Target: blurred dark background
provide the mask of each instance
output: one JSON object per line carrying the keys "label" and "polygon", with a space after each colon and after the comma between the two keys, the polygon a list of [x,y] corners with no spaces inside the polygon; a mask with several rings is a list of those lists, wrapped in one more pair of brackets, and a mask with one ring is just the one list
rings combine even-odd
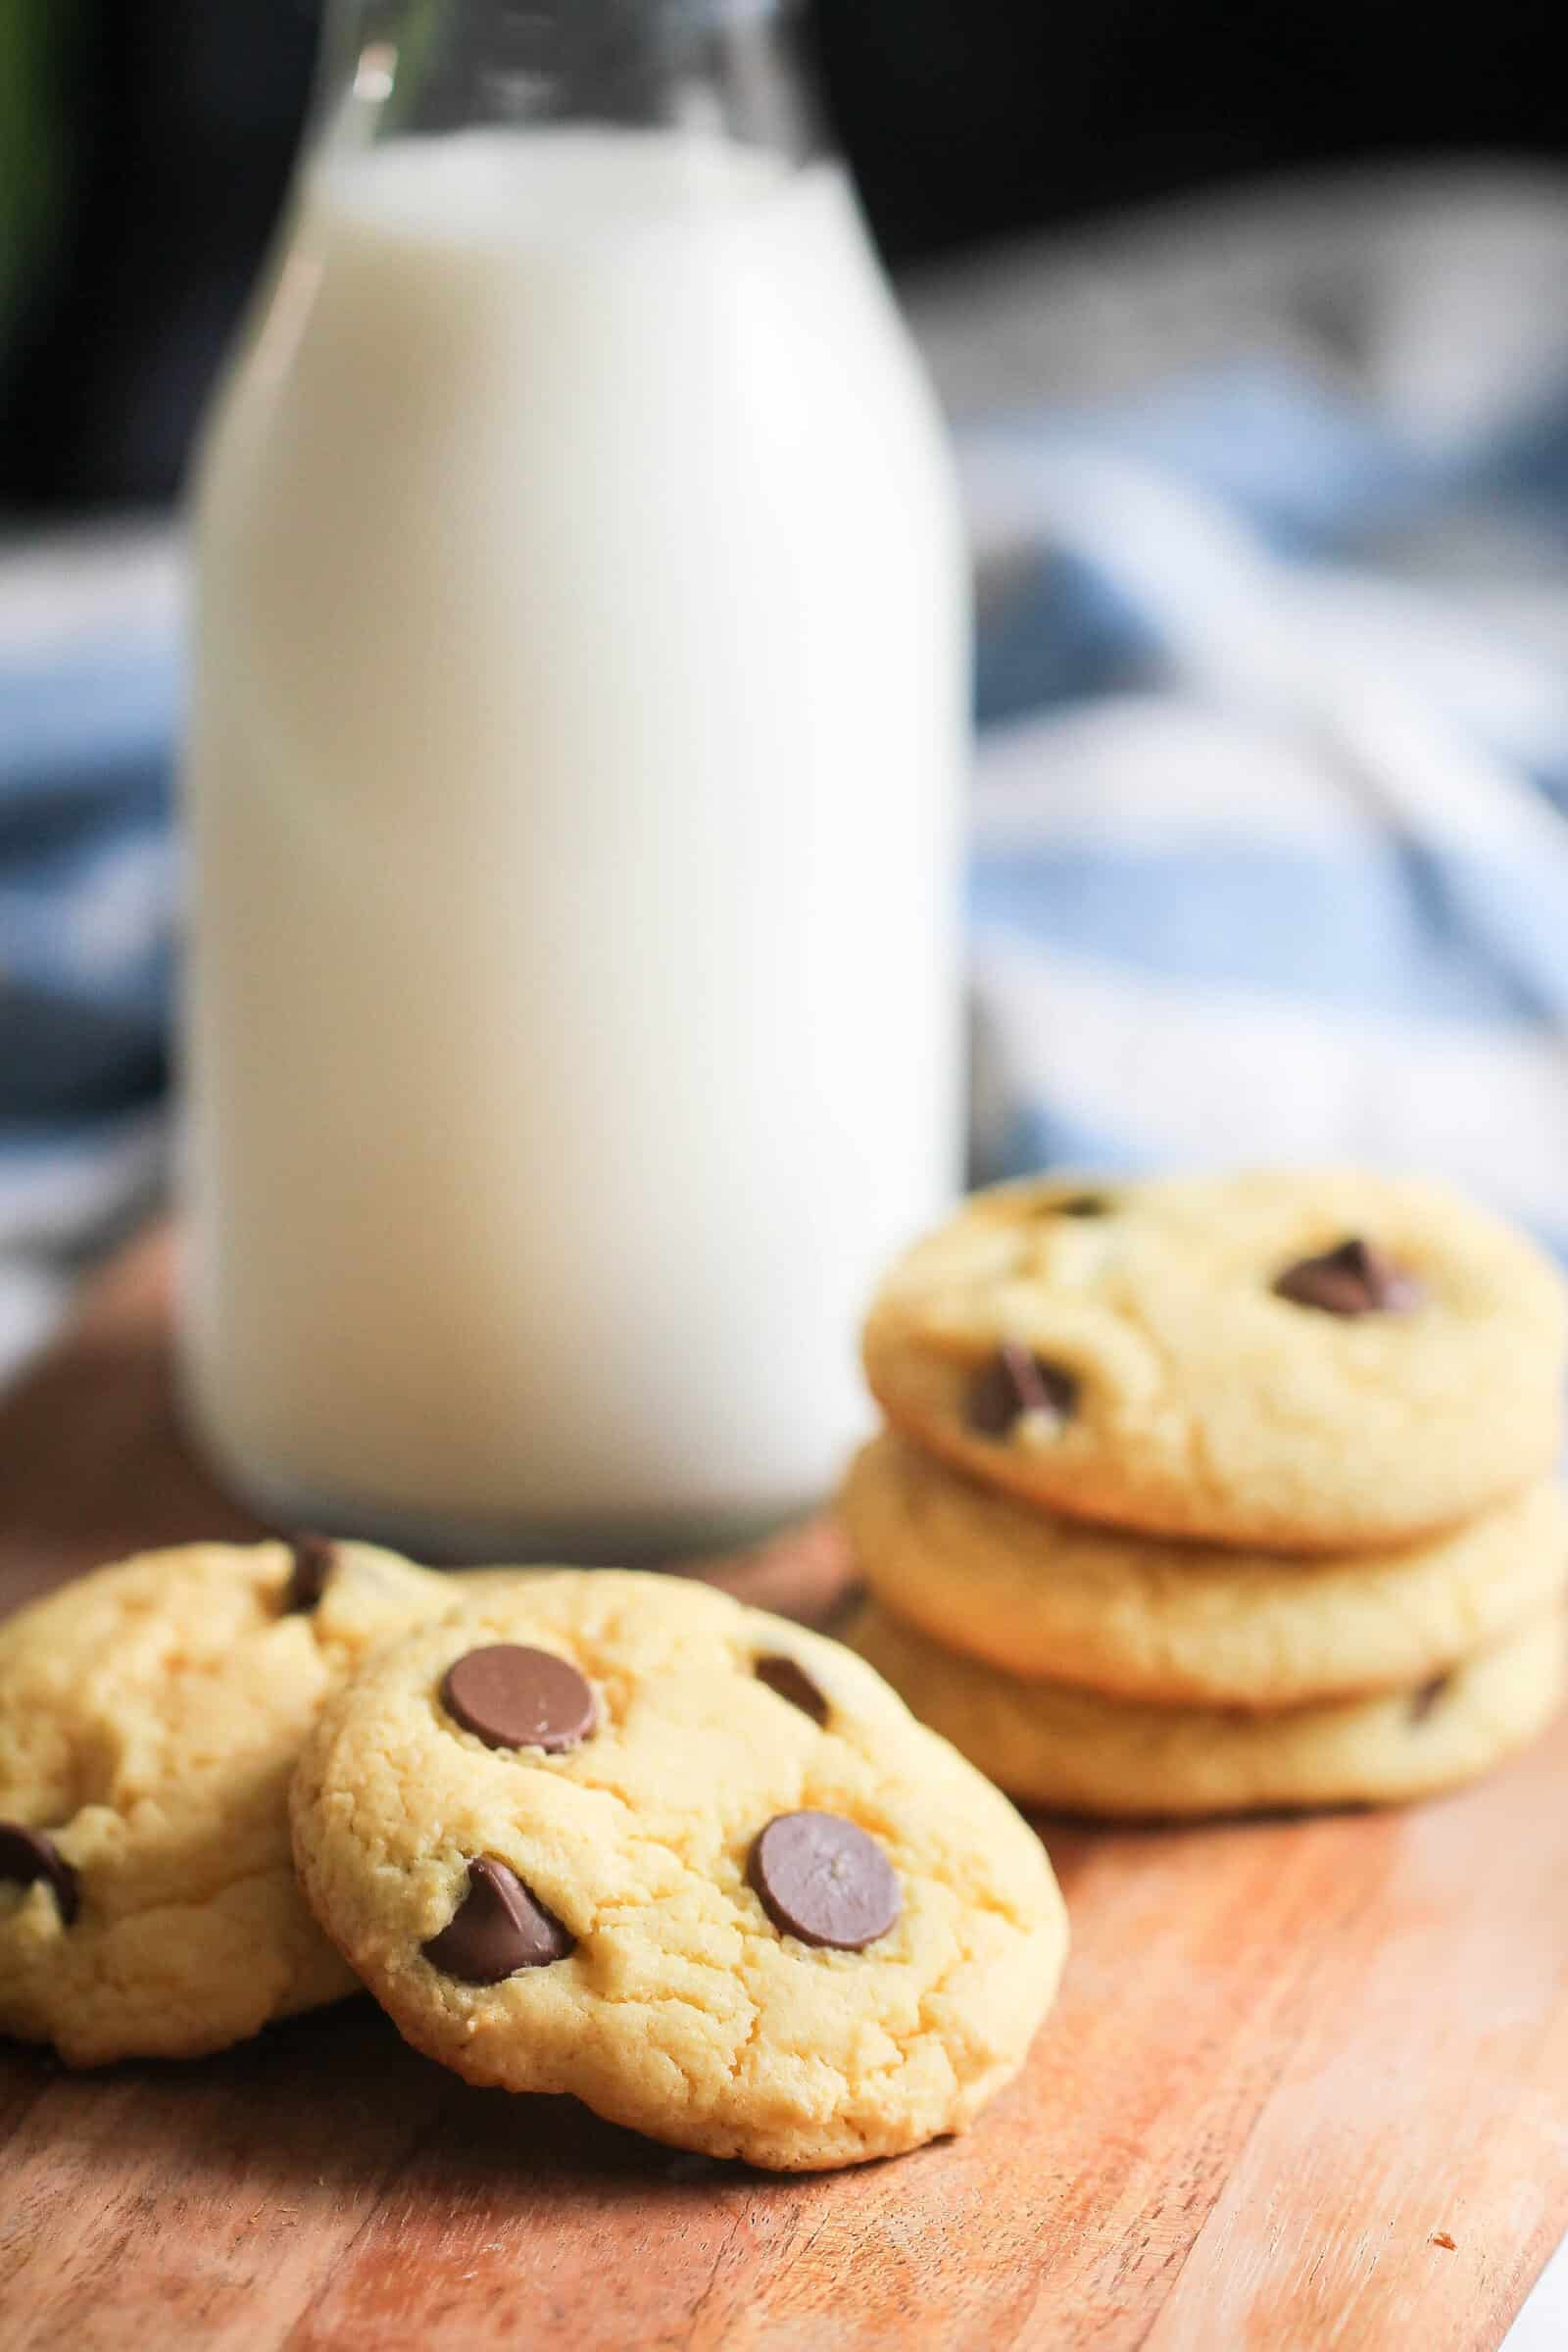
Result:
{"label": "blurred dark background", "polygon": [[[1555,68],[1555,11],[1539,0],[1502,0],[1445,19],[1412,0],[1107,0],[1056,8],[1036,0],[815,0],[812,29],[833,112],[885,253],[901,265],[1044,225],[1293,165],[1429,152],[1545,155],[1568,150],[1568,113]],[[163,500],[176,492],[192,421],[276,213],[305,103],[321,0],[0,0],[0,506],[16,515]]]}

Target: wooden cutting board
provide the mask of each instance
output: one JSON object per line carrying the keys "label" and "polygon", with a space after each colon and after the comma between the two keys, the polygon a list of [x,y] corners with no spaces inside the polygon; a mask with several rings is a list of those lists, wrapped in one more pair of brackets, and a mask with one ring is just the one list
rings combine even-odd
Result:
{"label": "wooden cutting board", "polygon": [[[1073,1911],[1075,1943],[1062,1997],[1022,2078],[962,2140],[837,2177],[781,2180],[653,2146],[562,2101],[476,2091],[410,2052],[365,2001],[295,2022],[221,2060],[71,2077],[38,2053],[0,2045],[0,2345],[89,2352],[94,2346],[526,2348],[560,2342],[577,2352],[730,2347],[746,2352],[949,2352],[1022,2346],[1045,2352],[1494,2352],[1568,2215],[1568,1729],[1472,1793],[1406,1812],[1143,1834],[1041,1823]],[[170,1409],[166,1348],[167,1248],[156,1240],[131,1250],[97,1288],[76,1330],[0,1412],[0,1605],[143,1544],[247,1529],[181,1450]],[[722,1572],[747,1596],[820,1619],[844,1581],[833,1538],[820,1529]]]}

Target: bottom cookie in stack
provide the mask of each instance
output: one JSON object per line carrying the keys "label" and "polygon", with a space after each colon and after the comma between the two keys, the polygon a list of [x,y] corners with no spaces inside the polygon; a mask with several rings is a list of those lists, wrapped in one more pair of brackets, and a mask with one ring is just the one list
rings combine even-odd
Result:
{"label": "bottom cookie in stack", "polygon": [[1302,1559],[1149,1539],[1073,1522],[978,1486],[889,1434],[857,1458],[840,1498],[840,1512],[873,1599],[849,1637],[923,1718],[1018,1798],[1092,1814],[1170,1816],[1412,1798],[1474,1778],[1539,1734],[1561,1698],[1568,1519],[1559,1490],[1544,1481],[1494,1510],[1418,1545],[1339,1559]]}
{"label": "bottom cookie in stack", "polygon": [[1367,1698],[1270,1712],[1145,1706],[1045,1680],[1025,1681],[940,1647],[872,1601],[844,1637],[900,1692],[911,1710],[1023,1803],[1091,1815],[1152,1819],[1410,1800],[1459,1786],[1483,1774],[1536,1739],[1562,1701],[1566,1628],[1559,1606],[1425,1685]]}

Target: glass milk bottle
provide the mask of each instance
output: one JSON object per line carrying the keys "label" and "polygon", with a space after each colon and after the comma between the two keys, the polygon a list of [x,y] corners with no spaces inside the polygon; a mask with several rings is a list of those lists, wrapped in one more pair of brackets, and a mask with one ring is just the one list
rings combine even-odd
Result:
{"label": "glass milk bottle", "polygon": [[228,1479],[276,1520],[370,1530],[440,1554],[647,1555],[754,1533],[820,1499],[863,1419],[855,1329],[879,1268],[954,1193],[959,1159],[958,810],[967,734],[968,617],[958,520],[939,424],[839,165],[814,138],[777,9],[754,0],[366,0],[333,20],[322,101],[276,268],[209,429],[196,497],[197,644],[187,796],[196,890],[187,1026],[185,1388],[196,1429]]}

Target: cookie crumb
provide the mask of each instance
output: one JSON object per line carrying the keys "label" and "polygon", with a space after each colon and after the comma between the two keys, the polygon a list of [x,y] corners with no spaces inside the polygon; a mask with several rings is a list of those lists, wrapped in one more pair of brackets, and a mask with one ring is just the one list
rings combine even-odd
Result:
{"label": "cookie crumb", "polygon": [[1456,2251],[1456,2241],[1447,2231],[1443,2230],[1432,2233],[1428,2242],[1448,2251]]}

